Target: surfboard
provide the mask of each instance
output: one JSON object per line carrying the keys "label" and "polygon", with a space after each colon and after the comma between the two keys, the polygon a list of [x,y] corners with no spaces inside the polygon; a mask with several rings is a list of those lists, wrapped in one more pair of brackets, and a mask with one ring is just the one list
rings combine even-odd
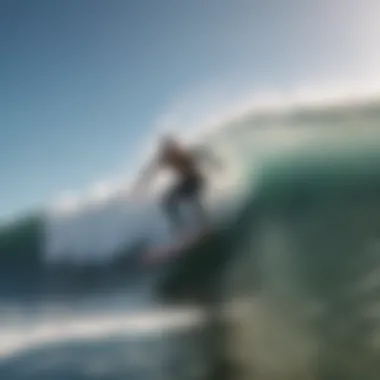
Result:
{"label": "surfboard", "polygon": [[211,232],[209,230],[205,231],[199,231],[195,233],[189,233],[177,239],[170,243],[154,247],[152,247],[145,252],[145,261],[147,264],[151,264],[170,260],[175,258],[181,254],[182,252],[191,248],[202,240],[202,239]]}

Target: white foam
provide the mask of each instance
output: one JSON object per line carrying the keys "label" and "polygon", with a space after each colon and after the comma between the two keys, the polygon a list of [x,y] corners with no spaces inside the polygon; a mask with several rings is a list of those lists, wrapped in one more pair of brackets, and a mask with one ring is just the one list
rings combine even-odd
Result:
{"label": "white foam", "polygon": [[2,324],[0,331],[0,358],[10,357],[25,350],[38,348],[50,344],[78,340],[91,340],[116,336],[141,336],[147,334],[153,334],[190,328],[197,325],[203,321],[204,316],[200,309],[157,309],[149,312],[120,313],[116,316],[112,315],[88,316],[74,316],[48,315],[44,318],[39,317],[38,322],[25,324],[20,323]]}

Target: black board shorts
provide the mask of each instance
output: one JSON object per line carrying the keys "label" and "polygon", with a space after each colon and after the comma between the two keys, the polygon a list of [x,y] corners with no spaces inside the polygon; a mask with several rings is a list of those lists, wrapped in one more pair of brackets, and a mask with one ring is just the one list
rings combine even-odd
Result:
{"label": "black board shorts", "polygon": [[177,199],[198,197],[202,191],[204,187],[204,182],[203,178],[199,175],[190,176],[186,177],[179,181],[179,183],[175,185],[172,189],[170,193],[171,197],[173,197]]}

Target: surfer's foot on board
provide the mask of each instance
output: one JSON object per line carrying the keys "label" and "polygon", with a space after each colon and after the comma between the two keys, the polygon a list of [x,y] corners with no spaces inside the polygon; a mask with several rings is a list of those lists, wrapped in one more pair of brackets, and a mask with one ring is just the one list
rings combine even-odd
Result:
{"label": "surfer's foot on board", "polygon": [[151,248],[144,255],[144,260],[147,264],[151,264],[154,262],[165,261],[169,259],[173,259],[183,251],[189,249],[198,243],[202,242],[203,238],[208,238],[212,233],[212,229],[209,224],[204,224],[201,228],[193,229],[184,229],[179,231],[175,231],[173,235],[170,243],[162,245],[157,247]]}

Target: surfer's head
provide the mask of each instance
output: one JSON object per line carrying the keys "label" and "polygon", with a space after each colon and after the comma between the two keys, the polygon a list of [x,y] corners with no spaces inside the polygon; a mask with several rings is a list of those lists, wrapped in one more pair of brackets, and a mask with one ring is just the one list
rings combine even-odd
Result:
{"label": "surfer's head", "polygon": [[180,148],[180,143],[173,135],[167,134],[160,136],[159,145],[161,150],[166,151],[171,151],[176,150]]}

